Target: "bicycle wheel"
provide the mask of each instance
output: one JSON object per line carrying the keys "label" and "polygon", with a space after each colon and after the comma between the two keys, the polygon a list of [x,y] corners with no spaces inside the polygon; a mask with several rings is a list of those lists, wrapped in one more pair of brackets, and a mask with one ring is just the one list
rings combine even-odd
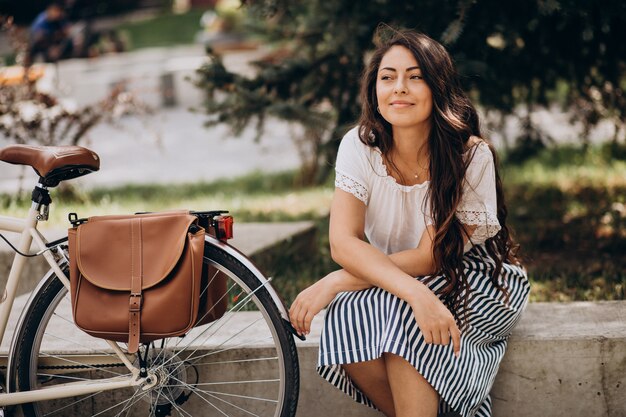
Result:
{"label": "bicycle wheel", "polygon": [[[30,416],[201,416],[260,416],[293,417],[297,406],[299,383],[298,359],[294,341],[268,291],[245,265],[222,249],[206,244],[204,262],[226,275],[228,304],[227,312],[218,320],[194,329],[183,337],[163,339],[143,346],[140,352],[146,354],[148,370],[158,375],[158,384],[144,391],[141,386],[22,405],[25,415]],[[19,391],[35,389],[73,381],[93,381],[118,375],[130,375],[128,369],[105,341],[84,334],[73,323],[68,291],[53,274],[37,293],[19,329],[14,370]],[[137,366],[137,354],[127,356]]]}

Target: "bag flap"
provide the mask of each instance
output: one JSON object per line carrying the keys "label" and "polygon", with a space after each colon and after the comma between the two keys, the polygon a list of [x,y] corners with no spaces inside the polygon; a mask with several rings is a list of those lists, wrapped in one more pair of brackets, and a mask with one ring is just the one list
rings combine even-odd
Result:
{"label": "bag flap", "polygon": [[[108,216],[94,217],[78,227],[76,241],[76,255],[78,268],[83,276],[93,284],[99,287],[112,290],[130,291],[131,280],[133,268],[142,273],[142,288],[147,289],[157,284],[169,275],[178,262],[185,247],[189,227],[197,218],[187,212],[167,212],[163,213],[145,214],[131,216]],[[132,259],[132,243],[141,245],[141,259]],[[132,222],[139,222],[139,233],[133,233]]]}

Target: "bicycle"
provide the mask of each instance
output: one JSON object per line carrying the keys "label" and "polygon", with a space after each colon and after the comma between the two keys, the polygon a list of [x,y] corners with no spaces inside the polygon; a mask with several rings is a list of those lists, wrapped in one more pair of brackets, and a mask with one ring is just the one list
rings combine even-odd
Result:
{"label": "bicycle", "polygon": [[[0,160],[14,164],[31,165],[39,176],[39,181],[33,190],[31,207],[25,219],[0,216],[0,231],[19,233],[21,237],[17,248],[4,238],[16,252],[0,308],[0,339],[4,336],[25,261],[28,256],[44,256],[51,269],[42,279],[26,303],[18,320],[9,349],[6,380],[6,392],[0,393],[0,408],[21,405],[24,415],[41,417],[50,415],[135,416],[194,416],[201,415],[294,417],[297,405],[299,384],[299,370],[294,335],[301,338],[290,325],[286,308],[266,277],[253,264],[248,258],[224,240],[206,233],[203,263],[228,277],[227,288],[228,306],[226,314],[218,320],[194,329],[187,334],[142,345],[138,353],[132,356],[125,351],[125,344],[94,338],[79,330],[73,323],[69,295],[67,236],[49,243],[37,229],[38,222],[47,220],[51,201],[48,190],[60,183],[99,170],[99,156],[84,147],[47,147],[12,145],[0,150]],[[206,218],[219,228],[217,212],[204,212]],[[141,376],[140,366],[146,366],[145,376]],[[33,242],[38,251],[29,254]]]}

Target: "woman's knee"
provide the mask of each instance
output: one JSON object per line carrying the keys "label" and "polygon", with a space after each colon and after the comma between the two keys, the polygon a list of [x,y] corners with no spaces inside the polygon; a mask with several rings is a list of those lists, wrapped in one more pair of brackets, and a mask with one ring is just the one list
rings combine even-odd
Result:
{"label": "woman's knee", "polygon": [[383,357],[373,360],[341,365],[350,378],[356,381],[370,381],[374,384],[384,383],[388,384],[387,370]]}
{"label": "woman's knee", "polygon": [[416,370],[414,366],[403,357],[390,353],[385,353],[384,356],[391,390],[394,402],[394,409],[398,410],[397,416],[436,416],[439,402],[439,394],[421,374]]}
{"label": "woman's knee", "polygon": [[377,360],[341,365],[350,378],[354,385],[364,393],[374,404],[374,405],[388,417],[395,417],[395,412],[392,395],[390,387],[385,364],[383,358],[375,359]]}

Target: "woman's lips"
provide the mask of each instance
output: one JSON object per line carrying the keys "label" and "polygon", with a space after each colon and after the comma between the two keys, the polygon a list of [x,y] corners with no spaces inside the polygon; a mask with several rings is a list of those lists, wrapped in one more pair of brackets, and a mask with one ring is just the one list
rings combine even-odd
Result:
{"label": "woman's lips", "polygon": [[413,105],[413,103],[404,101],[394,101],[389,104],[395,108],[403,108],[408,107]]}

